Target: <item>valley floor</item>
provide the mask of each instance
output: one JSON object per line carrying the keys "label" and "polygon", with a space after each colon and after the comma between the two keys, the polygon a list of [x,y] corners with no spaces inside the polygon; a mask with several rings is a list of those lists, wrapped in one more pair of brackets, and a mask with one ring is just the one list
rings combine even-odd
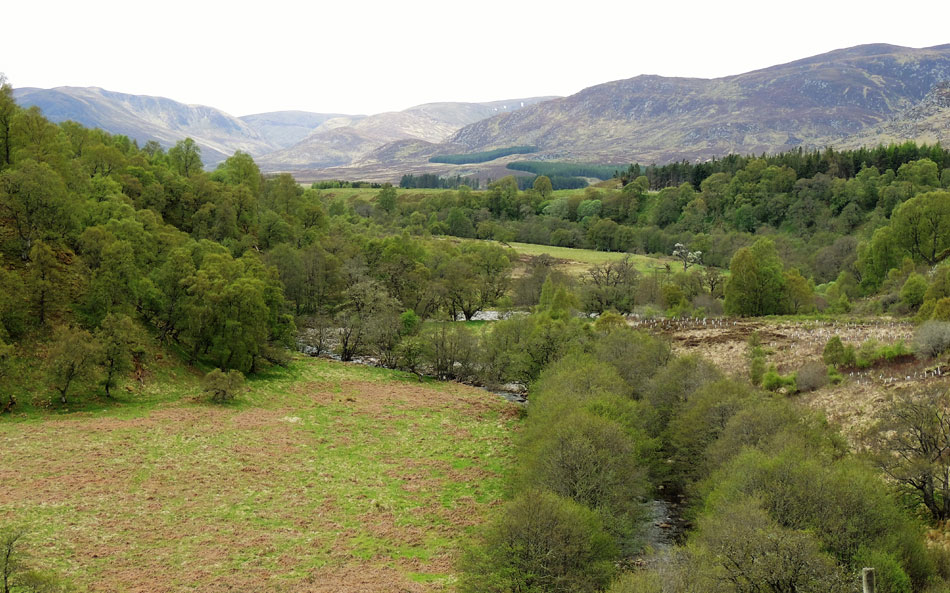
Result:
{"label": "valley floor", "polygon": [[237,404],[218,406],[200,401],[198,377],[179,369],[146,379],[120,405],[97,411],[53,413],[34,411],[0,421],[0,523],[25,526],[30,553],[37,563],[87,590],[100,592],[259,591],[440,591],[454,582],[453,557],[474,526],[483,522],[502,493],[517,408],[482,391],[458,385],[418,381],[414,376],[314,359],[298,359],[288,368],[251,381]]}

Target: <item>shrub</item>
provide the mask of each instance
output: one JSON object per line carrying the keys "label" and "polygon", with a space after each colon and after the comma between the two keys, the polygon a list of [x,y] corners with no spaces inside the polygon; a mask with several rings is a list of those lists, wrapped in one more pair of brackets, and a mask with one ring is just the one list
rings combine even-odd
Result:
{"label": "shrub", "polygon": [[950,322],[934,321],[927,321],[916,330],[913,341],[913,349],[918,358],[924,359],[937,357],[944,352],[950,347]]}
{"label": "shrub", "polygon": [[724,378],[718,367],[698,356],[685,356],[674,359],[663,368],[659,370],[644,391],[645,399],[655,408],[657,419],[652,428],[657,431],[662,431],[675,411],[703,386]]}
{"label": "shrub", "polygon": [[635,523],[640,498],[646,493],[646,474],[638,460],[636,440],[619,423],[583,410],[575,410],[560,415],[554,426],[545,422],[545,433],[537,435],[522,457],[524,463],[521,473],[521,481],[527,488],[540,488],[573,500],[599,512],[605,520],[609,520],[608,529],[622,533]]}
{"label": "shrub", "polygon": [[900,292],[901,300],[911,308],[916,309],[923,303],[925,294],[927,290],[928,284],[926,279],[922,274],[914,273],[909,276],[902,287]]}
{"label": "shrub", "polygon": [[946,297],[935,302],[930,318],[934,320],[947,322],[950,321],[950,297]]}
{"label": "shrub", "polygon": [[847,367],[852,367],[856,365],[856,353],[854,347],[850,345],[845,346],[838,336],[833,336],[826,345],[823,351],[823,359],[828,365],[832,365],[836,368]]}
{"label": "shrub", "polygon": [[530,489],[508,504],[499,517],[488,529],[479,546],[468,551],[463,558],[460,590],[465,593],[498,593],[514,591],[553,591],[573,593],[601,590],[607,586],[614,571],[614,563],[617,553],[613,540],[604,530],[599,515],[572,501],[547,492]]}
{"label": "shrub", "polygon": [[400,334],[403,336],[412,336],[417,334],[421,325],[421,319],[411,308],[402,313],[399,318],[400,326]]}
{"label": "shrub", "polygon": [[60,580],[56,575],[40,571],[35,569],[33,559],[23,547],[23,543],[25,532],[21,529],[0,526],[0,591],[15,593],[65,593],[74,589]]}
{"label": "shrub", "polygon": [[478,353],[478,341],[471,331],[462,324],[449,322],[444,322],[422,334],[427,348],[424,352],[424,359],[433,373],[439,378],[445,380],[449,379],[464,380],[474,376]]}
{"label": "shrub", "polygon": [[844,375],[834,367],[829,365],[827,368],[828,379],[831,384],[836,385],[840,384],[844,379]]}
{"label": "shrub", "polygon": [[48,376],[58,395],[61,404],[66,404],[71,388],[87,383],[98,371],[95,362],[99,355],[99,349],[92,335],[84,329],[70,327],[60,327],[54,333],[48,363]]}
{"label": "shrub", "polygon": [[723,315],[724,310],[722,301],[719,300],[708,294],[697,294],[691,301],[692,306],[696,311],[698,316],[711,316],[715,317]]}
{"label": "shrub", "polygon": [[424,340],[419,336],[408,336],[401,340],[397,348],[397,368],[414,373],[418,373],[424,358],[426,347]]}
{"label": "shrub", "polygon": [[825,363],[837,367],[843,364],[845,348],[839,336],[833,336],[825,345],[822,356]]}
{"label": "shrub", "polygon": [[792,528],[773,519],[754,498],[750,498],[733,500],[702,517],[696,538],[697,545],[708,552],[704,555],[711,568],[725,581],[744,584],[732,591],[791,591],[820,593],[844,593],[851,590],[845,573],[823,549],[822,543],[814,532]]}
{"label": "shrub", "polygon": [[617,328],[595,342],[593,353],[597,360],[607,363],[614,367],[629,388],[629,392],[636,398],[641,396],[646,384],[657,371],[671,359],[671,347],[669,342],[646,333],[627,327]]}
{"label": "shrub", "polygon": [[827,384],[829,379],[827,366],[821,362],[817,361],[808,361],[795,373],[795,383],[799,391],[804,392],[809,392],[821,388]]}
{"label": "shrub", "polygon": [[221,403],[233,400],[244,383],[244,376],[240,371],[234,370],[230,370],[226,372],[219,369],[214,369],[205,375],[203,382],[204,386],[203,391],[210,396],[211,401]]}
{"label": "shrub", "polygon": [[856,365],[860,368],[867,368],[883,360],[890,361],[900,357],[911,353],[902,340],[892,345],[881,345],[874,339],[863,342],[858,352]]}
{"label": "shrub", "polygon": [[792,393],[796,392],[796,378],[794,374],[784,376],[779,374],[775,366],[772,364],[763,376],[762,383],[763,388],[770,391],[776,391],[782,388],[787,388],[787,393]]}
{"label": "shrub", "polygon": [[862,547],[857,554],[854,562],[856,566],[862,566],[875,567],[875,592],[880,593],[909,593],[913,590],[911,581],[898,560],[890,553],[880,550],[870,550]]}

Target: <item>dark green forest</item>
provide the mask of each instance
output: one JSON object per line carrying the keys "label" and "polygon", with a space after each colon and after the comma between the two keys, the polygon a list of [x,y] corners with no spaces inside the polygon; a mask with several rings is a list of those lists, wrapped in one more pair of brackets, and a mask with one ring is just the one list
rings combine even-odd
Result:
{"label": "dark green forest", "polygon": [[538,151],[538,148],[534,146],[515,146],[511,147],[501,148],[488,151],[473,153],[442,155],[433,156],[428,161],[432,163],[441,163],[461,165],[462,164],[472,164],[485,162],[506,156],[517,154],[530,154]]}
{"label": "dark green forest", "polygon": [[590,177],[605,180],[619,176],[625,169],[621,166],[545,161],[517,161],[505,165],[508,169],[527,172],[552,178],[557,177]]}

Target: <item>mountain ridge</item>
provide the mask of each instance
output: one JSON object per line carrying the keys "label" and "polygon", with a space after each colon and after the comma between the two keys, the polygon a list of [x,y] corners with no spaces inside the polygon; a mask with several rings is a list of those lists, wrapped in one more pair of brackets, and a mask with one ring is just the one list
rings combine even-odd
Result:
{"label": "mountain ridge", "polygon": [[732,153],[775,153],[795,148],[852,147],[860,144],[909,140],[950,141],[950,109],[930,96],[940,84],[950,80],[950,44],[914,48],[878,43],[839,49],[751,71],[712,79],[645,74],[592,86],[566,97],[540,97],[480,103],[438,102],[420,104],[404,110],[368,115],[325,114],[296,111],[274,112],[235,117],[210,107],[184,105],[165,98],[132,96],[96,88],[16,89],[18,100],[46,92],[52,95],[41,108],[56,122],[83,108],[86,119],[69,118],[138,139],[150,134],[167,146],[188,135],[196,139],[210,165],[240,149],[251,153],[265,171],[290,171],[308,180],[343,174],[373,181],[394,181],[407,172],[496,176],[504,167],[504,159],[471,167],[428,163],[432,155],[482,151],[520,145],[539,146],[539,151],[526,158],[612,164],[699,161]]}
{"label": "mountain ridge", "polygon": [[481,121],[462,128],[449,141],[473,152],[528,143],[540,146],[539,159],[551,157],[609,162],[662,162],[709,158],[732,152],[777,152],[798,146],[815,147],[838,142],[888,118],[918,101],[937,83],[950,78],[950,45],[918,49],[882,44],[872,44],[838,50],[745,73],[710,79],[642,75],[589,87],[573,95]]}

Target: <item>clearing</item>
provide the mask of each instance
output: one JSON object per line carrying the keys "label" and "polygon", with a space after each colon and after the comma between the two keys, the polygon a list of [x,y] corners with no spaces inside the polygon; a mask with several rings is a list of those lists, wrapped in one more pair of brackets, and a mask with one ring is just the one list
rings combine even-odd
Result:
{"label": "clearing", "polygon": [[559,269],[577,278],[587,272],[591,267],[608,262],[619,261],[625,257],[629,257],[635,268],[643,274],[654,273],[659,270],[665,271],[666,265],[670,265],[675,272],[677,264],[682,268],[682,263],[671,257],[657,257],[621,252],[612,252],[534,244],[520,243],[516,242],[502,243],[492,242],[504,246],[509,247],[518,253],[523,263],[527,263],[528,258],[545,254],[557,260]]}
{"label": "clearing", "polygon": [[119,403],[99,409],[50,412],[34,409],[0,420],[0,523],[23,525],[29,530],[28,549],[37,562],[91,592],[256,591],[436,591],[452,587],[454,554],[502,497],[517,408],[481,390],[450,383],[419,382],[414,375],[300,357],[289,366],[252,379],[236,404],[212,405],[199,400],[199,377],[175,364],[158,360],[152,373]]}

